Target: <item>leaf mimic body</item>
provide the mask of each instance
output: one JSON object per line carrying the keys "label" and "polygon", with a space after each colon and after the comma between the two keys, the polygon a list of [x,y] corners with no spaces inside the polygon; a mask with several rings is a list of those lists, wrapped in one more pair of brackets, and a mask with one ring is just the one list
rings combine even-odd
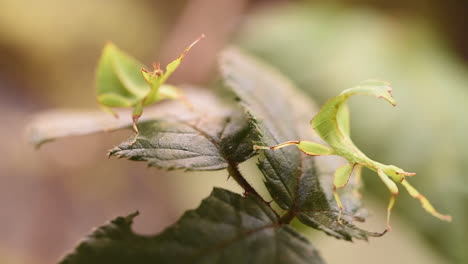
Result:
{"label": "leaf mimic body", "polygon": [[312,126],[317,133],[332,149],[317,143],[306,141],[290,141],[269,148],[256,146],[257,149],[275,149],[284,147],[290,145],[296,145],[300,150],[309,155],[337,155],[346,159],[350,163],[337,169],[335,173],[334,184],[334,196],[341,213],[343,209],[337,190],[346,185],[355,167],[359,167],[358,174],[360,171],[360,167],[364,166],[376,172],[392,194],[388,207],[387,220],[387,228],[384,232],[390,230],[390,214],[399,190],[394,182],[400,183],[405,187],[412,197],[419,199],[423,208],[434,216],[442,220],[450,221],[451,217],[447,215],[443,215],[437,212],[426,198],[419,193],[416,189],[409,184],[405,177],[415,175],[415,173],[406,172],[402,169],[392,165],[386,165],[375,161],[366,156],[352,141],[349,135],[349,112],[346,102],[349,97],[353,95],[366,95],[384,99],[394,106],[396,105],[391,93],[391,88],[388,83],[374,80],[369,80],[362,83],[355,87],[345,90],[337,96],[331,99],[323,105],[321,109],[311,122]]}
{"label": "leaf mimic body", "polygon": [[[349,111],[347,106],[345,103],[350,96],[357,94],[374,95],[385,99],[393,105],[395,105],[390,93],[391,90],[389,86],[383,83],[375,81],[369,81],[363,83],[357,87],[345,90],[339,95],[326,102],[317,115],[311,120],[311,125],[320,137],[331,146],[335,154],[343,157],[352,163],[365,164],[373,168],[377,168],[383,165],[370,159],[354,144],[349,135]],[[372,92],[364,88],[366,87],[373,87]]]}
{"label": "leaf mimic body", "polygon": [[204,35],[202,35],[185,49],[179,57],[167,65],[165,73],[161,68],[159,64],[153,64],[153,71],[149,71],[143,68],[143,64],[118,49],[114,44],[110,43],[106,45],[101,56],[96,73],[97,77],[97,99],[102,108],[106,111],[116,115],[111,108],[116,107],[129,107],[133,108],[133,128],[138,135],[137,121],[142,114],[144,106],[152,104],[163,99],[174,99],[182,97],[180,93],[173,85],[165,85],[166,81],[177,68],[187,53]]}
{"label": "leaf mimic body", "polygon": [[[351,223],[353,219],[363,219],[358,191],[359,181],[352,181],[342,193],[343,197],[347,198],[345,206],[349,214],[343,216],[341,225],[336,224],[339,216],[333,196],[331,183],[329,179],[329,171],[330,165],[340,161],[338,157],[316,160],[308,158],[297,148],[284,148],[278,151],[269,151],[262,154],[257,164],[264,177],[265,184],[274,201],[284,210],[289,212],[282,217],[284,223],[289,222],[295,217],[302,223],[308,226],[322,231],[336,238],[348,240],[357,239],[366,239],[371,236],[380,236],[381,234],[364,230]],[[283,146],[293,145],[300,145],[301,150],[309,149],[316,155],[333,155],[333,149],[318,143],[307,141],[296,141],[284,142],[291,139],[317,137],[316,133],[304,126],[303,121],[319,110],[311,100],[295,87],[279,72],[274,69],[237,49],[232,47],[225,50],[220,57],[220,67],[225,83],[234,93],[242,106],[255,123],[255,128],[261,135],[256,143],[266,146],[272,146],[283,142]]]}

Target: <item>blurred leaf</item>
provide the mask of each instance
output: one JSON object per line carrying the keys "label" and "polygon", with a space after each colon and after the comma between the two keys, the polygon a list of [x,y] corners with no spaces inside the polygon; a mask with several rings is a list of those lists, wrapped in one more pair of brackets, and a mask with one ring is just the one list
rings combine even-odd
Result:
{"label": "blurred leaf", "polygon": [[118,217],[109,224],[99,228],[78,245],[75,251],[65,257],[60,263],[64,264],[123,263],[248,263],[283,263],[287,264],[324,263],[318,253],[308,241],[289,226],[279,224],[275,215],[265,203],[251,196],[244,197],[226,190],[215,188],[210,196],[202,202],[197,209],[186,212],[179,221],[158,235],[152,236],[144,236],[134,233],[131,229],[133,218],[138,214],[132,214],[126,217]]}
{"label": "blurred leaf", "polygon": [[[287,80],[278,72],[262,64],[234,49],[228,49],[222,55],[220,65],[222,73],[227,85],[231,87],[240,99],[242,104],[257,123],[257,128],[262,134],[261,144],[271,146],[287,141],[305,138],[323,143],[308,125],[308,121],[317,111],[316,105],[309,101]],[[338,211],[332,195],[331,174],[326,172],[328,165],[322,161],[305,155],[296,148],[281,148],[276,151],[265,151],[258,165],[265,178],[265,183],[272,196],[282,209],[293,211],[303,223],[324,231],[328,234],[341,239],[351,240],[352,238],[365,239],[369,236],[378,235],[358,228],[352,224],[352,217],[346,216],[343,225],[337,223]],[[351,215],[355,214],[360,206],[359,200],[355,198],[347,201],[344,209]],[[344,190],[346,197],[358,187],[355,183],[350,185],[348,189]]]}
{"label": "blurred leaf", "polygon": [[[227,168],[228,163],[239,163],[245,161],[254,154],[252,142],[258,140],[258,134],[252,123],[247,120],[244,114],[239,114],[239,110],[220,115],[204,113],[186,120],[173,116],[163,117],[155,121],[146,122],[139,125],[140,133],[135,142],[133,138],[112,149],[109,154],[113,156],[124,157],[132,160],[147,161],[150,166],[168,169],[207,170],[215,170]],[[177,116],[177,112],[172,113]]]}
{"label": "blurred leaf", "polygon": [[[26,129],[28,140],[37,147],[44,143],[65,137],[85,135],[101,132],[107,132],[129,127],[132,123],[131,118],[115,118],[101,111],[85,110],[77,110],[64,109],[60,110],[53,110],[47,111],[34,115],[31,120]],[[186,105],[179,101],[165,101],[147,109],[145,115],[140,119],[141,121],[152,120],[170,115],[176,111],[182,116],[179,118],[186,118],[193,117],[196,112],[219,113],[222,115],[231,110],[227,110],[225,106],[218,101],[213,95],[199,88],[189,87],[185,87],[184,91],[194,110],[188,109]],[[118,116],[126,116],[131,114],[131,111],[125,110],[121,110],[117,112]],[[199,108],[203,105],[203,109]]]}
{"label": "blurred leaf", "polygon": [[[111,131],[127,127],[133,122],[129,119],[117,119],[101,111],[94,111],[63,109],[61,110],[51,110],[40,113],[32,117],[31,121],[26,128],[26,137],[34,146],[39,147],[43,144],[64,137],[86,135],[106,131]],[[119,112],[119,116],[122,113],[131,113],[127,111],[128,112]]]}

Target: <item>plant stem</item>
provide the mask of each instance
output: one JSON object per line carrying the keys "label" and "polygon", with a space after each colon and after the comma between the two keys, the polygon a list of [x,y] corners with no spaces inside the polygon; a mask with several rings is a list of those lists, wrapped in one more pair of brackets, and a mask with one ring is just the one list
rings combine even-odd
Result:
{"label": "plant stem", "polygon": [[227,169],[229,174],[244,190],[246,194],[250,194],[261,198],[259,194],[257,192],[247,181],[242,175],[238,169],[238,165],[233,163],[229,163]]}
{"label": "plant stem", "polygon": [[246,194],[255,196],[257,198],[264,202],[274,213],[277,217],[278,218],[280,217],[279,216],[276,212],[276,211],[271,208],[270,203],[264,200],[260,195],[248,182],[243,176],[239,170],[238,165],[238,164],[229,161],[227,169],[229,174],[244,190]]}
{"label": "plant stem", "polygon": [[295,214],[294,210],[291,210],[289,211],[280,218],[280,223],[284,224],[288,224],[294,219],[295,215]]}

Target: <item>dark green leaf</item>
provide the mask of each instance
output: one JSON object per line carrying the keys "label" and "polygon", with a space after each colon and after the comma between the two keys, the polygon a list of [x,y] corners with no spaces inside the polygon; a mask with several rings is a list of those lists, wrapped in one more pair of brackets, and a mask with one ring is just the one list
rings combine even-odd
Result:
{"label": "dark green leaf", "polygon": [[149,165],[166,169],[213,170],[223,169],[227,167],[229,162],[236,163],[242,162],[254,155],[252,142],[258,140],[259,136],[254,126],[239,109],[226,109],[209,107],[211,101],[205,100],[199,103],[204,107],[191,112],[185,108],[174,108],[170,115],[162,116],[156,120],[140,123],[139,127],[140,133],[136,141],[132,138],[128,141],[121,144],[110,151],[110,155],[141,161],[147,161]]}
{"label": "dark green leaf", "polygon": [[64,264],[125,263],[181,263],[221,263],[225,264],[234,263],[252,264],[263,263],[283,263],[287,264],[324,263],[318,253],[308,241],[289,226],[279,224],[275,215],[265,203],[251,196],[244,197],[226,190],[216,188],[208,198],[203,201],[199,208],[186,212],[178,222],[158,235],[152,236],[144,236],[134,233],[131,229],[131,224],[136,214],[117,218],[110,223],[99,228],[78,245],[75,251],[65,257],[60,263]]}
{"label": "dark green leaf", "polygon": [[[378,235],[360,229],[353,225],[352,221],[360,207],[359,199],[355,196],[358,185],[352,181],[341,193],[347,214],[344,218],[343,224],[338,223],[338,210],[332,194],[332,167],[337,167],[337,160],[332,158],[315,158],[304,155],[294,147],[265,152],[258,165],[265,178],[265,183],[272,196],[281,208],[294,212],[303,223],[323,231],[338,238],[349,240],[353,238],[366,239],[370,235]],[[317,107],[302,94],[287,80],[278,72],[248,57],[235,49],[228,49],[221,56],[221,70],[227,85],[231,87],[240,99],[241,103],[256,122],[258,130],[263,135],[260,145],[272,146],[290,140],[310,140],[323,143],[308,124],[310,119],[317,113]]]}

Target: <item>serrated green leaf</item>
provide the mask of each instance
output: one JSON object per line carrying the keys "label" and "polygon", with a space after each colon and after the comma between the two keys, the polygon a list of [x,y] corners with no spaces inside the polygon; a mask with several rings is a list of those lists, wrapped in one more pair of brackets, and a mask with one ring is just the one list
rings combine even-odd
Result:
{"label": "serrated green leaf", "polygon": [[135,141],[131,139],[112,149],[109,154],[113,156],[124,157],[132,160],[147,161],[149,166],[167,169],[208,170],[217,170],[226,168],[229,162],[239,163],[244,161],[253,155],[253,147],[252,142],[259,139],[253,126],[244,115],[233,112],[223,116],[199,116],[190,120],[181,120],[173,117],[141,123],[139,127],[140,133]]}
{"label": "serrated green leaf", "polygon": [[[272,196],[281,208],[294,211],[299,220],[308,225],[324,231],[328,234],[341,239],[351,240],[352,238],[365,239],[369,236],[374,236],[379,234],[363,230],[353,225],[352,220],[360,208],[360,202],[355,194],[358,187],[356,183],[352,182],[339,194],[343,197],[346,214],[342,225],[338,223],[338,210],[332,194],[333,172],[323,159],[317,159],[304,155],[296,148],[282,148],[277,150],[265,152],[258,165],[265,178],[265,183]],[[262,135],[261,145],[272,146],[287,141],[303,138],[311,138],[317,142],[323,142],[308,125],[309,118],[317,112],[317,107],[302,94],[287,80],[278,72],[232,48],[223,52],[220,63],[223,76],[227,85],[231,87],[240,99],[241,103],[257,123],[257,127]]]}
{"label": "serrated green leaf", "polygon": [[229,163],[236,164],[244,161],[254,154],[253,143],[259,139],[259,135],[253,124],[246,116],[241,109],[233,109],[222,105],[215,98],[193,101],[197,107],[193,111],[185,107],[173,108],[169,115],[161,115],[156,119],[146,122],[140,122],[139,127],[140,133],[136,139],[132,138],[112,149],[109,154],[115,156],[127,158],[131,160],[147,161],[149,166],[170,169],[205,170],[217,170],[226,168]]}
{"label": "serrated green leaf", "polygon": [[210,196],[202,202],[197,209],[186,212],[179,221],[158,235],[150,236],[144,236],[134,233],[131,228],[132,222],[136,214],[117,218],[110,223],[99,228],[78,245],[76,249],[62,260],[60,264],[129,263],[159,263],[164,264],[181,263],[222,263],[227,264],[232,263],[255,264],[259,263],[296,264],[320,264],[324,262],[318,253],[308,241],[289,226],[279,224],[273,211],[263,202],[252,196],[244,197],[226,190],[215,188]]}

